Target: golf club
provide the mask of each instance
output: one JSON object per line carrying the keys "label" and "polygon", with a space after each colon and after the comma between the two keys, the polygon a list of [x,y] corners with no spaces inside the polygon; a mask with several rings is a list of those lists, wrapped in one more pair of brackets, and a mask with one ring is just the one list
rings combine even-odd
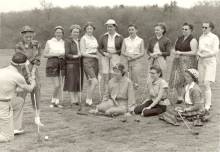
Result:
{"label": "golf club", "polygon": [[62,69],[62,63],[60,58],[57,59],[59,59],[60,69],[59,68],[60,81],[61,85],[60,83],[61,87],[60,88],[61,97],[61,101],[63,102],[63,82]]}
{"label": "golf club", "polygon": [[[35,123],[37,126],[37,137],[38,135],[37,141],[39,142],[43,141],[41,139],[40,132],[40,128],[39,123]],[[39,116],[37,108],[36,97],[35,98],[35,93],[33,94],[34,98],[35,110],[35,115],[38,116]]]}
{"label": "golf club", "polygon": [[199,132],[194,130],[192,130],[192,129],[186,121],[182,116],[180,112],[178,110],[177,112],[181,119],[184,123],[187,128],[191,133],[193,135],[199,135]]}
{"label": "golf club", "polygon": [[82,81],[81,74],[82,74],[81,71],[82,70],[81,65],[82,65],[81,62],[81,57],[80,59],[80,66],[79,71],[80,69],[79,73],[80,79],[80,87],[79,85],[80,89],[80,93],[79,91],[80,97],[79,107],[78,111],[81,111],[82,109],[82,98],[81,100],[82,97],[81,90],[82,92],[81,88],[81,84],[82,86],[81,81]]}

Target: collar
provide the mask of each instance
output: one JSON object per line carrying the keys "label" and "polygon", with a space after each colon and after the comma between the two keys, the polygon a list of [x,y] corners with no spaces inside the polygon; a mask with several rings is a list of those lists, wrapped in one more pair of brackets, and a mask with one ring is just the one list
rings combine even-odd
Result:
{"label": "collar", "polygon": [[160,83],[161,79],[160,77],[158,80],[154,81],[152,81],[152,85],[156,85],[156,84]]}
{"label": "collar", "polygon": [[54,37],[50,40],[58,42],[63,42],[63,39],[58,40]]}
{"label": "collar", "polygon": [[133,39],[130,35],[129,38],[130,40],[134,40],[138,38],[137,34]]}
{"label": "collar", "polygon": [[211,30],[210,32],[206,34],[201,34],[205,37],[211,37],[212,33]]}
{"label": "collar", "polygon": [[161,37],[157,37],[155,34],[155,38],[158,40],[162,39],[163,35]]}
{"label": "collar", "polygon": [[8,68],[16,72],[18,72],[18,70],[15,66],[11,65],[9,65]]}
{"label": "collar", "polygon": [[[113,36],[113,37],[120,36],[120,34],[116,32],[115,33]],[[107,31],[104,35],[108,35],[109,36],[110,35]]]}

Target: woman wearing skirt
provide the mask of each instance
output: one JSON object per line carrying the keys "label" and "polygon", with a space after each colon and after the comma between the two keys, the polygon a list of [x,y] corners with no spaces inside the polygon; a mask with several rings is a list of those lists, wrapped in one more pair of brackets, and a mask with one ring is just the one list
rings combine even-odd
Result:
{"label": "woman wearing skirt", "polygon": [[60,103],[60,99],[62,99],[63,81],[64,71],[64,55],[65,51],[64,46],[64,42],[62,38],[64,33],[64,30],[62,26],[56,26],[55,29],[54,37],[46,42],[45,48],[44,51],[44,57],[49,58],[47,59],[46,70],[46,76],[50,78],[52,82],[54,90],[53,93],[50,107],[52,108],[55,107],[61,107],[63,106],[58,103]]}
{"label": "woman wearing skirt", "polygon": [[72,25],[70,28],[71,35],[70,38],[65,41],[65,54],[66,68],[64,86],[64,91],[68,91],[70,95],[71,99],[71,104],[78,104],[79,102],[79,94],[82,90],[83,82],[83,71],[81,54],[79,48],[79,38],[78,40],[79,34],[81,29],[79,25]]}
{"label": "woman wearing skirt", "polygon": [[177,103],[181,103],[183,100],[183,96],[185,81],[184,71],[189,68],[192,68],[197,69],[197,61],[196,56],[197,48],[198,44],[196,39],[193,37],[192,33],[193,29],[193,25],[186,23],[184,23],[182,27],[182,29],[183,35],[178,38],[175,44],[175,49],[174,53],[175,57],[173,61],[170,78],[169,85],[170,89],[175,88],[177,92]]}
{"label": "woman wearing skirt", "polygon": [[97,53],[98,49],[98,43],[96,39],[93,35],[93,31],[95,30],[95,26],[90,22],[89,22],[85,25],[84,29],[85,33],[83,37],[81,38],[80,43],[80,48],[83,58],[83,63],[84,71],[89,82],[88,85],[86,103],[87,105],[91,106],[93,102],[92,100],[94,93],[96,87],[98,83],[98,71],[99,73],[98,64],[98,57]]}

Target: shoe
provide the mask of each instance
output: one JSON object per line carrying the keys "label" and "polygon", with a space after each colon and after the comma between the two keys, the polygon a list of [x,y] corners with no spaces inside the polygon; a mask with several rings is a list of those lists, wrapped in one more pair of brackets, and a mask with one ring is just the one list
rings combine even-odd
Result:
{"label": "shoe", "polygon": [[35,124],[41,126],[41,127],[45,125],[41,123],[40,118],[41,117],[36,116],[35,119]]}
{"label": "shoe", "polygon": [[14,135],[19,135],[24,133],[24,130],[14,130]]}
{"label": "shoe", "polygon": [[55,106],[55,104],[53,103],[52,104],[51,103],[49,107],[51,108],[54,108]]}
{"label": "shoe", "polygon": [[183,101],[182,99],[178,99],[176,102],[176,104],[180,104],[184,102]]}
{"label": "shoe", "polygon": [[86,99],[86,104],[90,106],[93,104],[92,99]]}
{"label": "shoe", "polygon": [[61,108],[62,108],[64,107],[60,104],[56,104],[56,107]]}
{"label": "shoe", "polygon": [[97,114],[98,113],[98,109],[92,109],[88,111],[90,112],[89,113],[93,114]]}
{"label": "shoe", "polygon": [[54,98],[55,100],[55,104],[58,105],[59,103],[59,99],[55,98]]}
{"label": "shoe", "polygon": [[201,119],[198,119],[194,121],[193,124],[196,128],[197,127],[203,126],[203,122],[202,124]]}

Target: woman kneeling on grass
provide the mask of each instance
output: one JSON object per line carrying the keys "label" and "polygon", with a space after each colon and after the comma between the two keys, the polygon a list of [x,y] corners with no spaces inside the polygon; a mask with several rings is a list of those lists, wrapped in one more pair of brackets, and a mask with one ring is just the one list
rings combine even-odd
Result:
{"label": "woman kneeling on grass", "polygon": [[163,114],[159,117],[161,120],[165,120],[165,121],[174,125],[179,125],[178,120],[182,120],[180,118],[180,115],[182,115],[182,117],[188,120],[193,122],[194,126],[203,126],[202,121],[205,121],[204,113],[205,115],[204,109],[204,105],[200,88],[198,84],[198,78],[199,74],[197,70],[195,69],[188,69],[185,71],[185,75],[186,83],[187,83],[185,87],[184,98],[184,103],[178,107],[170,107],[168,111]]}
{"label": "woman kneeling on grass", "polygon": [[169,103],[169,101],[167,98],[168,90],[168,86],[167,82],[163,79],[162,78],[162,72],[161,68],[157,65],[154,65],[150,67],[150,75],[151,79],[149,83],[147,85],[147,89],[149,98],[145,100],[142,104],[135,107],[134,112],[136,114],[140,114],[143,116],[151,116],[158,115],[166,111],[166,105],[170,104]]}
{"label": "woman kneeling on grass", "polygon": [[96,109],[95,110],[91,110],[90,113],[96,113],[100,112],[103,113],[108,116],[115,116],[127,113],[127,112],[132,111],[135,103],[135,98],[133,86],[132,82],[125,76],[125,66],[122,64],[117,64],[113,69],[114,73],[114,77],[109,81],[108,86],[109,88],[108,99],[102,102],[101,104],[97,105]]}

